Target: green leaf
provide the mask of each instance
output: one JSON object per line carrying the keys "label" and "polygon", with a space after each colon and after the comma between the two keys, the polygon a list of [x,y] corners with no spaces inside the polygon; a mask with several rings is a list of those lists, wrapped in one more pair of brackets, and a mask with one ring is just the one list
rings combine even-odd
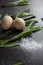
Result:
{"label": "green leaf", "polygon": [[6,33],[0,34],[0,39],[2,39],[8,36],[8,34],[13,30],[9,30],[9,31],[4,32]]}
{"label": "green leaf", "polygon": [[16,16],[17,18],[23,16],[23,15],[26,16],[24,14],[29,12],[29,9],[25,9],[27,10],[19,11]]}
{"label": "green leaf", "polygon": [[11,43],[1,44],[0,47],[8,48],[9,47],[16,47],[20,45],[19,43],[13,42]]}
{"label": "green leaf", "polygon": [[30,26],[28,25],[33,21],[34,22],[35,21],[37,23],[39,21],[33,20],[26,20],[26,22],[25,20],[26,26]]}
{"label": "green leaf", "polygon": [[27,16],[32,16],[34,14],[24,12],[22,16],[26,17]]}
{"label": "green leaf", "polygon": [[38,21],[33,20],[33,22],[32,20],[27,28],[27,30],[30,29],[32,29],[37,22]]}
{"label": "green leaf", "polygon": [[13,64],[16,65],[22,65],[22,63],[15,63],[17,64]]}
{"label": "green leaf", "polygon": [[35,16],[33,14],[32,16],[24,17],[22,18],[25,20],[27,20],[35,18]]}
{"label": "green leaf", "polygon": [[8,5],[18,6],[27,5],[28,5],[28,1],[26,0],[19,0],[19,1],[8,3]]}
{"label": "green leaf", "polygon": [[[30,35],[31,32],[35,32],[40,30],[43,29],[43,27],[39,27],[41,26],[37,27],[36,27],[25,31],[20,33],[15,36],[14,36],[10,39],[5,41],[3,40],[4,41],[0,44],[5,44],[6,43],[14,40],[14,41],[18,39],[19,39],[28,35]],[[1,39],[0,41],[2,41]]]}

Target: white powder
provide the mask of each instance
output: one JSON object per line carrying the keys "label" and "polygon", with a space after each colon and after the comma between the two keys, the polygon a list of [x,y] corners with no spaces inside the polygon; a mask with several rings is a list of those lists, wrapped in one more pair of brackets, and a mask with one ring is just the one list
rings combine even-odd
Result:
{"label": "white powder", "polygon": [[43,42],[40,43],[35,41],[31,38],[23,38],[22,37],[20,46],[23,48],[30,50],[35,50],[43,48]]}

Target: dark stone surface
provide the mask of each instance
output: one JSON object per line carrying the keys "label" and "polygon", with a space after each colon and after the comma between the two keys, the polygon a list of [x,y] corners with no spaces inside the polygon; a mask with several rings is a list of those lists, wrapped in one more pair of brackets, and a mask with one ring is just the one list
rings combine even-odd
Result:
{"label": "dark stone surface", "polygon": [[[17,62],[22,62],[23,64],[24,65],[43,65],[43,48],[41,48],[36,50],[32,49],[34,50],[29,50],[29,47],[28,49],[24,48],[24,49],[20,46],[21,47],[17,47],[13,48],[15,47],[11,48],[0,48],[0,65],[12,65]],[[19,12],[17,11],[22,10],[26,8],[30,8],[30,12],[36,15],[36,19],[40,22],[36,25],[40,25],[43,26],[43,23],[40,18],[43,17],[43,0],[28,0],[30,3],[31,4],[27,6],[15,7],[10,7],[4,8],[0,8],[0,14],[6,14],[7,13],[12,14],[16,14],[16,12]],[[36,42],[42,42],[43,40],[43,30],[40,31],[32,35],[32,37]],[[1,0],[0,3],[1,4],[2,4],[14,1],[15,0],[8,0],[10,1],[6,0]],[[2,32],[1,29],[0,32]],[[40,44],[41,44],[42,43],[40,43]],[[42,45],[43,47],[43,44]]]}

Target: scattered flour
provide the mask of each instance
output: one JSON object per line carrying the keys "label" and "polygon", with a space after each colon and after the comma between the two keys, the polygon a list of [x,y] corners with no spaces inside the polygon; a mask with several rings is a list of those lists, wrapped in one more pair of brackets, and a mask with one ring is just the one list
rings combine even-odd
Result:
{"label": "scattered flour", "polygon": [[31,38],[23,38],[22,37],[20,46],[23,48],[31,50],[35,50],[43,48],[43,42],[39,42],[41,43],[37,42]]}

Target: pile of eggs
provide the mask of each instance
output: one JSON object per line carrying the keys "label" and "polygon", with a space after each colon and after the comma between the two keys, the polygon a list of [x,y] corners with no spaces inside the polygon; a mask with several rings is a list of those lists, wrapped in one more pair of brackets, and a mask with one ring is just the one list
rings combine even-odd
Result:
{"label": "pile of eggs", "polygon": [[25,27],[25,23],[24,19],[20,18],[15,18],[13,21],[13,18],[8,15],[7,15],[3,17],[1,25],[4,30],[8,30],[8,29],[12,28],[12,26],[19,30],[23,29]]}

